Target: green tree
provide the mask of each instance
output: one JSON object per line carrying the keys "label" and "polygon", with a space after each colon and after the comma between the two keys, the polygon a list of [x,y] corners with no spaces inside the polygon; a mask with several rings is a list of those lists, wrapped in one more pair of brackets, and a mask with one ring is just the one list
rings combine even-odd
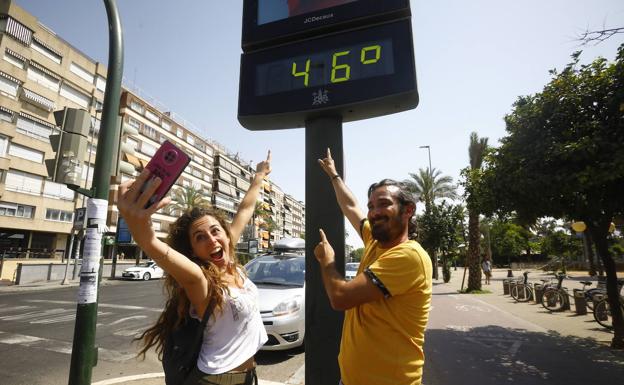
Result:
{"label": "green tree", "polygon": [[614,334],[611,347],[624,349],[624,315],[620,308],[615,264],[607,243],[609,226],[614,218],[624,212],[624,152],[621,147],[624,142],[624,44],[619,49],[614,63],[608,63],[606,59],[599,58],[586,65],[579,65],[580,51],[572,55],[573,60],[561,72],[551,71],[552,79],[540,93],[518,98],[511,113],[505,117],[507,136],[501,140],[501,146],[487,159],[488,167],[483,179],[493,199],[488,200],[490,211],[515,212],[524,224],[542,217],[569,218],[585,221],[607,276],[607,292],[613,314]]}
{"label": "green tree", "polygon": [[481,176],[483,160],[488,148],[488,138],[479,138],[476,132],[472,132],[470,136],[470,141],[468,150],[470,167],[461,171],[464,178],[465,195],[468,212],[468,256],[467,261],[469,274],[467,292],[481,290],[480,245],[480,239],[481,233],[479,223],[479,219],[481,211],[479,204],[479,193],[476,189],[472,188],[480,180]]}
{"label": "green tree", "polygon": [[448,176],[442,176],[441,171],[434,168],[429,173],[429,169],[424,169],[420,168],[418,174],[413,173],[409,173],[410,179],[405,180],[404,182],[412,194],[419,200],[425,203],[426,206],[432,203],[439,198],[444,198],[457,199],[456,187],[453,183],[452,177]]}
{"label": "green tree", "polygon": [[355,262],[360,262],[362,257],[363,257],[364,252],[364,248],[359,248],[351,251],[350,256],[351,260]]}
{"label": "green tree", "polygon": [[497,219],[492,221],[490,229],[490,239],[492,251],[493,263],[498,264],[510,264],[512,259],[517,258],[526,248],[526,238],[523,234],[524,229],[520,226],[508,220]]}
{"label": "green tree", "polygon": [[178,187],[174,189],[171,195],[172,201],[171,205],[172,209],[178,212],[184,212],[190,210],[195,207],[205,207],[210,206],[210,202],[202,192],[202,191],[191,186],[186,187]]}
{"label": "green tree", "polygon": [[450,281],[450,258],[452,254],[456,254],[458,246],[462,241],[461,232],[461,224],[463,220],[463,208],[458,205],[451,205],[444,201],[439,204],[432,204],[422,215],[418,217],[419,235],[419,241],[429,254],[432,259],[436,259],[440,253],[443,270],[443,276],[444,282]]}

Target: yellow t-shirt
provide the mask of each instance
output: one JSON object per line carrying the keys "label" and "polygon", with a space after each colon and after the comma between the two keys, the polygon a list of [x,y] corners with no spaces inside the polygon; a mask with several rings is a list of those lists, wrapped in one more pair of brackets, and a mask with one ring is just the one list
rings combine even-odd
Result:
{"label": "yellow t-shirt", "polygon": [[429,256],[416,241],[407,241],[389,249],[382,249],[376,240],[372,239],[370,224],[365,220],[362,229],[365,251],[358,272],[368,274],[373,280],[387,294],[384,299],[359,305],[346,311],[343,327],[339,359],[342,380],[345,385],[417,385],[421,383],[424,355],[423,351],[424,333],[429,314],[432,288],[432,264]]}

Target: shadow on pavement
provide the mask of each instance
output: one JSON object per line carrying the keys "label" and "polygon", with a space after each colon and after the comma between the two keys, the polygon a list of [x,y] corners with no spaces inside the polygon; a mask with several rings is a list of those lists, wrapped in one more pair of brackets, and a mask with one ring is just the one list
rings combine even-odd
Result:
{"label": "shadow on pavement", "polygon": [[270,365],[283,362],[288,360],[304,352],[304,346],[303,346],[292,349],[281,351],[266,351],[262,350],[256,353],[255,358],[258,365]]}
{"label": "shadow on pavement", "polygon": [[591,384],[610,384],[619,383],[624,376],[624,351],[616,351],[598,343],[593,339],[559,335],[555,332],[545,333],[534,332],[518,329],[509,329],[491,325],[460,330],[448,329],[427,329],[425,340],[425,366],[423,383],[429,385],[445,385],[449,384],[478,385],[518,384],[525,385],[539,384],[558,385]]}

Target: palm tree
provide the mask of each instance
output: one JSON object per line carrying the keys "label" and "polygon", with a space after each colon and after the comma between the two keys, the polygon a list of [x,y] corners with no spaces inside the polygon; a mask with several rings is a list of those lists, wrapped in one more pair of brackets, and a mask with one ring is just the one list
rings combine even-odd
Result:
{"label": "palm tree", "polygon": [[420,168],[418,174],[413,173],[409,173],[411,180],[409,179],[404,181],[408,188],[415,197],[424,202],[426,207],[429,207],[437,198],[444,198],[457,199],[456,186],[452,184],[452,177],[448,176],[441,176],[441,171],[434,168],[430,170]]}
{"label": "palm tree", "polygon": [[[480,248],[480,232],[479,219],[480,211],[473,205],[469,203],[475,199],[468,199],[467,207],[469,212],[468,231],[469,237],[468,260],[469,276],[467,290],[468,292],[472,291],[481,290]],[[480,170],[482,166],[484,157],[488,147],[488,138],[479,138],[476,132],[472,132],[470,136],[469,152],[470,172],[466,178],[476,178],[477,175],[474,171]]]}
{"label": "palm tree", "polygon": [[195,207],[205,207],[210,205],[209,200],[203,195],[202,191],[191,186],[186,187],[179,187],[173,190],[171,197],[172,197],[172,204],[171,206],[173,210],[183,212],[191,209]]}

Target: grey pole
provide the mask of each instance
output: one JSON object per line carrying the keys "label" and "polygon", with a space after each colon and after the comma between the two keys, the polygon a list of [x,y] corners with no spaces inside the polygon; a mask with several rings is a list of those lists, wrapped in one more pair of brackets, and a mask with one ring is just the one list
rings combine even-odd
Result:
{"label": "grey pole", "polygon": [[344,253],[345,247],[344,230],[344,217],[337,203],[331,182],[316,160],[325,157],[326,149],[330,148],[339,174],[345,178],[343,160],[342,119],[338,117],[327,117],[306,121],[305,190],[306,214],[305,224],[306,232],[306,281],[305,294],[306,298],[305,321],[306,325],[305,384],[310,385],[338,384],[340,373],[337,360],[343,321],[344,312],[334,311],[331,307],[323,285],[319,265],[314,256],[314,248],[320,242],[319,228],[323,229],[336,254],[336,266],[339,272],[344,274]]}

